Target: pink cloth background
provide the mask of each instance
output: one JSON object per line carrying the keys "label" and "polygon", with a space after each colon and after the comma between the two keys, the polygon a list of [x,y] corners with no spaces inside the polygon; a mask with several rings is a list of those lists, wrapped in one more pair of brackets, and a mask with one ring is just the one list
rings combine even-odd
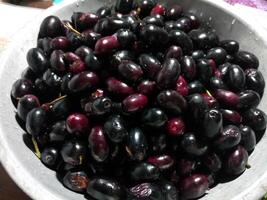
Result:
{"label": "pink cloth background", "polygon": [[235,3],[241,4],[252,7],[260,9],[265,10],[267,11],[267,0],[224,0],[227,2],[231,4],[237,4]]}

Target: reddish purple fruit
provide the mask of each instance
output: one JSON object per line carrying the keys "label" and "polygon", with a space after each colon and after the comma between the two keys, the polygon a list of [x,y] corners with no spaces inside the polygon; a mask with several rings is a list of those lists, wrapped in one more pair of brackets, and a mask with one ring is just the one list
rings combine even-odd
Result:
{"label": "reddish purple fruit", "polygon": [[66,125],[68,132],[74,134],[74,133],[80,135],[78,134],[82,134],[86,133],[87,130],[88,132],[89,124],[89,120],[86,115],[79,113],[74,113],[69,116],[66,121]]}
{"label": "reddish purple fruit", "polygon": [[224,106],[235,107],[239,100],[239,98],[237,94],[228,90],[219,89],[214,92],[214,94],[215,98]]}
{"label": "reddish purple fruit", "polygon": [[118,49],[119,45],[119,44],[118,40],[116,36],[109,36],[101,38],[96,42],[95,47],[95,53],[98,54],[105,54],[110,53],[117,49]]}
{"label": "reddish purple fruit", "polygon": [[239,112],[232,110],[224,109],[219,110],[221,111],[223,118],[224,123],[234,124],[238,125],[242,123],[242,117]]}
{"label": "reddish purple fruit", "polygon": [[153,6],[155,7],[151,10],[150,15],[157,15],[158,14],[164,16],[166,12],[166,8],[162,5],[160,4],[155,5],[157,6]]}
{"label": "reddish purple fruit", "polygon": [[21,119],[25,121],[28,113],[33,109],[39,107],[40,105],[40,103],[37,97],[33,95],[24,95],[23,97],[19,99],[17,107],[17,111],[18,115]]}
{"label": "reddish purple fruit", "polygon": [[133,88],[129,86],[125,83],[113,77],[111,77],[106,80],[107,90],[113,94],[114,94],[121,96],[125,96],[123,97],[130,95],[134,93],[134,89]]}
{"label": "reddish purple fruit", "polygon": [[141,110],[145,107],[146,107],[148,103],[148,99],[145,95],[141,94],[133,94],[124,99],[122,103],[123,103],[123,109],[127,112],[134,113],[132,112],[137,112]]}
{"label": "reddish purple fruit", "polygon": [[185,128],[185,122],[181,119],[183,118],[173,118],[169,120],[167,124],[167,130],[169,134],[169,135],[177,137],[178,136],[180,136],[184,134]]}
{"label": "reddish purple fruit", "polygon": [[176,91],[180,94],[185,97],[186,96],[188,95],[188,87],[186,79],[182,76],[179,76],[179,77],[176,83]]}
{"label": "reddish purple fruit", "polygon": [[174,160],[171,156],[167,155],[160,155],[158,156],[152,156],[147,159],[147,162],[157,167],[162,171],[169,170],[174,166]]}
{"label": "reddish purple fruit", "polygon": [[182,51],[181,47],[173,45],[171,46],[167,49],[167,50],[165,54],[165,58],[174,58],[178,60],[179,61],[180,61],[183,55],[183,51]]}
{"label": "reddish purple fruit", "polygon": [[137,87],[137,91],[142,94],[147,95],[153,94],[155,92],[156,88],[156,82],[154,81],[147,80],[143,80]]}

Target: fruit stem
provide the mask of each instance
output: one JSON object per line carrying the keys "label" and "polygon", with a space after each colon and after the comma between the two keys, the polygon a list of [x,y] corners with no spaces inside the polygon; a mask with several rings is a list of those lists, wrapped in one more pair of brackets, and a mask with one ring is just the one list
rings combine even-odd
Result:
{"label": "fruit stem", "polygon": [[247,164],[246,163],[246,167],[247,169],[251,168],[251,165]]}
{"label": "fruit stem", "polygon": [[71,24],[68,22],[63,25],[69,30],[77,34],[82,37],[83,36],[80,32],[73,28]]}
{"label": "fruit stem", "polygon": [[34,137],[32,137],[32,141],[34,146],[35,151],[34,154],[40,159],[41,158],[41,154],[37,143]]}
{"label": "fruit stem", "polygon": [[211,93],[210,94],[209,90],[206,89],[206,93],[211,97],[213,97]]}
{"label": "fruit stem", "polygon": [[57,102],[61,100],[66,98],[68,96],[66,95],[62,96],[61,96],[54,100],[48,103],[44,103],[41,107],[47,108],[48,106],[48,108]]}

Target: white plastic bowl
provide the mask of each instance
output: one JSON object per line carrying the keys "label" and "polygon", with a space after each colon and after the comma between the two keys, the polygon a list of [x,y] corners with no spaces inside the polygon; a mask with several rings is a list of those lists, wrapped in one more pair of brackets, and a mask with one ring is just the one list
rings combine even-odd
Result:
{"label": "white plastic bowl", "polygon": [[[104,4],[109,4],[113,1],[95,0],[82,0],[80,1],[67,1],[57,6],[52,7],[44,12],[40,18],[36,19],[20,32],[18,32],[3,58],[0,68],[0,83],[1,87],[0,108],[0,159],[8,173],[23,190],[35,200],[81,200],[85,198],[81,195],[70,191],[63,187],[56,177],[54,172],[46,168],[33,154],[25,145],[22,139],[23,130],[17,124],[15,118],[15,109],[10,100],[10,92],[12,84],[15,80],[19,78],[22,71],[27,65],[25,57],[28,49],[35,46],[39,26],[43,18],[49,15],[56,15],[63,19],[69,19],[71,15],[74,11],[87,11],[94,10]],[[234,39],[240,42],[242,49],[250,51],[256,54],[260,61],[260,69],[267,78],[267,72],[264,66],[267,61],[267,33],[252,20],[245,22],[235,9],[222,1],[216,0],[182,0],[180,1],[168,0],[167,4],[179,3],[184,6],[185,10],[189,10],[195,13],[203,19],[209,22],[211,26],[215,28],[219,35],[223,39]],[[203,200],[227,200],[240,199],[245,200],[260,199],[267,190],[267,137],[263,136],[262,140],[258,144],[249,159],[249,163],[252,167],[239,177],[233,181],[221,184],[210,190]],[[266,95],[264,95],[260,108],[267,112]]]}

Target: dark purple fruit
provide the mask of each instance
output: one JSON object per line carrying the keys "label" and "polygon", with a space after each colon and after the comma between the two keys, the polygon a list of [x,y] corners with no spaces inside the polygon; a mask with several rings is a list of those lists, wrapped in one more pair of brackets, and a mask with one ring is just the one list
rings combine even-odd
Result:
{"label": "dark purple fruit", "polygon": [[84,134],[88,131],[89,127],[89,120],[86,115],[79,113],[75,113],[70,115],[69,115],[67,119],[66,118],[66,123],[67,131],[72,134],[76,134],[79,135]]}
{"label": "dark purple fruit", "polygon": [[165,200],[178,200],[179,195],[178,192],[178,191],[173,183],[169,181],[163,181],[161,180],[159,184],[160,187],[163,194],[165,198]]}
{"label": "dark purple fruit", "polygon": [[243,123],[248,126],[252,128],[255,131],[262,131],[266,129],[266,122],[267,118],[265,113],[259,109],[255,108],[254,108],[249,109],[249,110],[242,114],[243,119]]}
{"label": "dark purple fruit", "polygon": [[57,36],[64,36],[64,28],[62,23],[58,17],[54,16],[47,16],[42,22],[40,26],[38,37],[39,38],[49,37],[53,38]]}
{"label": "dark purple fruit", "polygon": [[73,140],[65,141],[65,142],[62,147],[61,151],[61,155],[65,163],[66,163],[77,166],[78,165],[82,165],[87,157],[86,152],[87,154],[87,148],[86,144],[82,141],[74,139]]}
{"label": "dark purple fruit", "polygon": [[61,85],[62,81],[62,78],[50,69],[47,69],[44,73],[42,79],[43,77],[44,82],[49,86],[55,90],[59,89]]}
{"label": "dark purple fruit", "polygon": [[239,91],[243,89],[245,85],[246,80],[245,79],[245,74],[241,67],[240,67],[237,65],[231,65],[227,70],[227,71],[223,79],[230,88],[235,91]]}
{"label": "dark purple fruit", "polygon": [[192,57],[195,61],[199,59],[205,58],[206,55],[205,55],[204,51],[200,50],[196,50],[194,51],[193,51],[191,55]]}
{"label": "dark purple fruit", "polygon": [[192,40],[194,44],[194,48],[196,49],[203,50],[207,50],[212,48],[218,46],[219,41],[218,37],[214,32],[205,30],[206,29],[195,29],[191,31],[190,30],[189,35]]}
{"label": "dark purple fruit", "polygon": [[161,92],[160,92],[157,97],[157,101],[160,106],[168,111],[168,112],[176,114],[180,114],[184,112],[187,108],[187,103],[183,96],[174,90],[165,90]]}
{"label": "dark purple fruit", "polygon": [[196,139],[196,134],[191,132],[192,133],[185,133],[182,138],[181,143],[181,145],[184,151],[190,155],[195,156],[201,156],[207,152],[208,148],[209,147],[205,144],[202,144],[202,141],[201,143],[197,137]]}
{"label": "dark purple fruit", "polygon": [[213,94],[216,99],[218,100],[221,105],[230,108],[228,107],[232,108],[235,107],[239,100],[239,96],[235,93],[228,90],[218,89],[213,93]]}
{"label": "dark purple fruit", "polygon": [[255,148],[256,144],[256,137],[255,132],[248,126],[242,125],[240,126],[241,136],[241,144],[247,151],[251,151]]}
{"label": "dark purple fruit", "polygon": [[241,139],[241,133],[240,129],[236,126],[232,125],[228,125],[224,127],[223,128],[223,129],[220,136],[214,141],[214,145],[217,149],[222,150],[230,149],[231,148],[236,146],[240,143]]}
{"label": "dark purple fruit", "polygon": [[127,29],[121,29],[117,31],[116,34],[119,44],[121,48],[126,49],[132,47],[134,43],[136,40],[136,35],[131,31]]}
{"label": "dark purple fruit", "polygon": [[49,62],[46,57],[43,51],[44,50],[42,50],[38,48],[33,48],[29,50],[27,54],[27,61],[29,65],[30,68],[37,74],[41,74],[45,71],[46,71],[49,66]]}
{"label": "dark purple fruit", "polygon": [[209,88],[212,90],[223,89],[227,89],[227,87],[221,78],[215,77],[216,76],[212,77],[211,76],[209,83]]}
{"label": "dark purple fruit", "polygon": [[259,105],[260,101],[260,97],[258,93],[252,90],[246,90],[242,91],[239,95],[239,100],[237,105],[235,106],[239,109],[242,110],[246,110],[251,108],[255,108]]}
{"label": "dark purple fruit", "polygon": [[156,90],[156,83],[155,81],[143,80],[137,87],[137,91],[142,94],[146,95],[150,95],[154,93]]}
{"label": "dark purple fruit", "polygon": [[82,192],[86,191],[86,190],[88,186],[90,181],[87,175],[84,171],[70,170],[64,176],[62,182],[64,186],[73,191],[78,192]]}
{"label": "dark purple fruit", "polygon": [[194,174],[192,175],[187,177],[181,180],[181,181],[179,184],[179,189],[181,196],[185,199],[193,199],[198,198],[205,194],[208,189],[209,185],[209,181],[207,176],[202,174]]}
{"label": "dark purple fruit", "polygon": [[201,123],[204,118],[205,112],[205,111],[208,107],[204,99],[201,95],[196,93],[190,96],[189,97],[188,103],[188,107],[194,120],[198,123]]}
{"label": "dark purple fruit", "polygon": [[167,146],[167,141],[166,136],[165,134],[161,134],[159,135],[153,135],[149,137],[148,138],[149,149],[154,153],[157,154],[159,154],[165,151]]}
{"label": "dark purple fruit", "polygon": [[161,63],[154,57],[150,55],[146,54],[141,54],[138,59],[140,65],[146,75],[147,76],[152,79],[156,79],[157,76],[159,72],[162,68]]}
{"label": "dark purple fruit", "polygon": [[54,38],[50,41],[50,48],[55,49],[53,50],[58,50],[67,51],[69,49],[70,43],[70,41],[65,37],[62,36]]}
{"label": "dark purple fruit", "polygon": [[176,82],[181,72],[181,68],[179,63],[176,59],[172,58],[169,58],[168,60],[167,58],[163,64],[162,68],[159,72],[157,76],[156,81],[158,85],[159,88],[166,89],[170,88],[175,85]]}
{"label": "dark purple fruit", "polygon": [[179,61],[181,60],[183,55],[183,51],[182,51],[181,47],[173,45],[169,47],[166,51],[165,55],[165,59],[170,58],[174,58],[178,60]]}
{"label": "dark purple fruit", "polygon": [[70,94],[71,92],[68,86],[69,81],[70,81],[73,76],[71,73],[69,73],[65,74],[62,78],[62,81],[60,89],[62,95],[66,94]]}
{"label": "dark purple fruit", "polygon": [[183,76],[180,75],[176,83],[176,91],[184,97],[185,97],[187,96],[189,91],[188,88],[188,84],[186,80]]}
{"label": "dark purple fruit", "polygon": [[238,146],[236,149],[231,152],[225,162],[225,171],[230,175],[238,175],[245,171],[248,160],[248,154],[246,150],[241,146]]}
{"label": "dark purple fruit", "polygon": [[228,54],[233,55],[238,52],[239,48],[239,43],[237,41],[233,40],[222,40],[224,41],[220,41],[220,45]]}
{"label": "dark purple fruit", "polygon": [[147,152],[148,149],[147,140],[142,130],[138,128],[135,128],[131,129],[127,137],[126,144],[126,150],[129,157],[133,160],[141,161],[145,159]]}
{"label": "dark purple fruit", "polygon": [[130,173],[130,177],[134,182],[147,181],[154,181],[158,179],[159,179],[160,173],[160,172],[159,168],[151,164],[144,162],[137,164],[134,166],[132,168],[129,173]]}
{"label": "dark purple fruit", "polygon": [[193,81],[189,83],[188,84],[188,91],[189,95],[197,93],[201,94],[199,93],[203,93],[205,92],[205,88],[203,84],[198,80],[194,80],[196,81]]}
{"label": "dark purple fruit", "polygon": [[262,96],[264,91],[265,85],[265,81],[263,76],[261,72],[255,69],[254,69],[250,68],[252,69],[248,69],[245,71],[246,77],[246,83],[245,85],[247,88],[248,89],[256,91],[260,96]]}
{"label": "dark purple fruit", "polygon": [[66,70],[66,65],[64,59],[64,52],[61,50],[54,50],[51,55],[50,58],[50,65],[52,69],[58,72],[65,72]]}
{"label": "dark purple fruit", "polygon": [[175,25],[179,31],[180,30],[181,30],[187,33],[188,32],[192,29],[191,20],[187,17],[182,17],[175,21],[176,25]]}
{"label": "dark purple fruit", "polygon": [[58,151],[58,149],[54,147],[49,147],[45,148],[42,152],[41,156],[41,160],[45,165],[49,167],[53,167],[58,163],[60,154]]}
{"label": "dark purple fruit", "polygon": [[24,121],[26,121],[27,114],[32,110],[32,109],[37,108],[40,106],[40,103],[37,97],[33,95],[25,95],[19,99],[17,107],[17,112],[19,117]]}
{"label": "dark purple fruit", "polygon": [[183,12],[183,8],[179,5],[175,5],[171,6],[168,10],[167,8],[166,14],[166,18],[169,20],[176,20],[180,18]]}
{"label": "dark purple fruit", "polygon": [[139,12],[139,16],[143,17],[149,15],[152,9],[156,4],[156,1],[152,0],[139,0],[135,2],[134,8],[138,10]]}
{"label": "dark purple fruit", "polygon": [[162,45],[166,45],[168,43],[169,39],[168,33],[164,29],[154,25],[150,24],[143,26],[140,32],[140,36],[141,40],[151,46],[156,47],[162,47]]}
{"label": "dark purple fruit", "polygon": [[197,69],[196,64],[193,58],[194,57],[188,56],[184,56],[181,61],[181,70],[184,75],[184,76],[188,81],[192,80],[196,77],[197,73]]}
{"label": "dark purple fruit", "polygon": [[127,112],[132,113],[140,111],[147,106],[148,102],[148,98],[144,95],[140,94],[132,94],[123,100],[122,104],[123,108],[123,110]]}
{"label": "dark purple fruit", "polygon": [[110,200],[116,200],[125,199],[126,194],[123,188],[117,181],[109,179],[99,178],[95,178],[91,180],[87,188],[87,193],[92,197],[97,200],[105,200],[103,199]]}
{"label": "dark purple fruit", "polygon": [[207,53],[206,58],[213,59],[217,65],[219,65],[225,63],[226,58],[227,54],[226,50],[222,49],[224,48],[218,47],[217,47],[210,49]]}
{"label": "dark purple fruit", "polygon": [[90,133],[89,136],[89,147],[91,150],[91,154],[94,159],[98,162],[102,162],[106,160],[108,157],[110,149],[108,143],[106,136],[105,136],[103,127],[99,126],[96,126],[92,128]]}
{"label": "dark purple fruit", "polygon": [[82,33],[83,37],[83,41],[86,45],[87,46],[91,48],[94,48],[96,43],[101,37],[101,35],[100,34],[93,31],[89,29],[90,30],[83,31]]}
{"label": "dark purple fruit", "polygon": [[178,30],[174,30],[169,33],[170,43],[173,45],[179,46],[181,47],[184,54],[189,54],[193,49],[193,43],[189,36],[185,33],[182,31]]}
{"label": "dark purple fruit", "polygon": [[135,63],[131,61],[125,60],[126,61],[122,61],[120,65],[118,67],[118,71],[120,74],[122,76],[127,80],[134,82],[140,79],[143,75],[143,71],[141,67]]}
{"label": "dark purple fruit", "polygon": [[127,131],[125,122],[123,118],[119,115],[114,115],[110,116],[106,122],[105,121],[104,128],[105,132],[108,136],[111,141],[117,143],[122,142],[127,135],[128,133]]}
{"label": "dark purple fruit", "polygon": [[201,95],[206,103],[209,109],[217,109],[219,108],[219,104],[217,100],[211,95],[208,93],[202,93]]}
{"label": "dark purple fruit", "polygon": [[222,162],[219,156],[215,153],[210,153],[206,155],[203,159],[203,165],[204,163],[205,167],[207,167],[210,172],[215,173],[219,171],[222,167]]}
{"label": "dark purple fruit", "polygon": [[201,81],[205,83],[208,83],[210,79],[213,75],[213,69],[211,64],[211,60],[207,59],[200,59],[197,61],[197,65],[196,65],[198,76],[200,80]]}
{"label": "dark purple fruit", "polygon": [[91,114],[94,115],[100,116],[101,115],[105,115],[109,113],[110,113],[112,106],[112,102],[110,98],[103,96],[101,97],[99,97],[92,102],[91,109]]}
{"label": "dark purple fruit", "polygon": [[100,18],[104,18],[110,16],[111,14],[111,8],[106,6],[102,6],[104,7],[100,7],[96,12],[96,13]]}
{"label": "dark purple fruit", "polygon": [[213,138],[217,135],[221,133],[220,132],[222,128],[223,123],[223,119],[222,115],[220,111],[216,109],[208,109],[210,110],[206,110],[205,113],[203,123],[203,132],[205,136],[209,138]]}
{"label": "dark purple fruit", "polygon": [[82,31],[88,29],[93,28],[94,25],[98,22],[99,18],[100,17],[95,14],[91,13],[81,13],[76,19],[74,23],[75,27],[77,27],[78,30]]}
{"label": "dark purple fruit", "polygon": [[225,124],[233,124],[238,125],[242,123],[242,117],[239,112],[232,110],[224,109],[219,110],[221,111],[223,118],[224,125]]}
{"label": "dark purple fruit", "polygon": [[142,113],[141,120],[142,124],[145,126],[152,128],[159,128],[163,126],[167,121],[167,116],[164,111],[158,108],[151,108],[147,110],[146,110]]}
{"label": "dark purple fruit", "polygon": [[129,86],[125,83],[112,77],[111,77],[106,80],[107,89],[110,93],[115,94],[119,96],[125,97],[126,96],[133,94],[134,92],[133,88]]}
{"label": "dark purple fruit", "polygon": [[68,85],[68,87],[70,91],[75,93],[76,92],[86,91],[86,90],[94,88],[98,83],[99,81],[98,75],[93,72],[89,71],[85,71],[83,72],[82,72],[73,76],[69,82]]}
{"label": "dark purple fruit", "polygon": [[28,114],[26,120],[26,129],[28,133],[35,137],[37,137],[43,134],[46,130],[47,126],[47,122],[48,118],[47,114],[45,110],[41,108],[33,108]]}
{"label": "dark purple fruit", "polygon": [[92,51],[93,50],[86,46],[81,46],[75,50],[75,54],[83,61],[85,61],[85,57],[89,55]]}
{"label": "dark purple fruit", "polygon": [[191,29],[195,29],[199,28],[200,24],[200,21],[195,14],[189,13],[188,12],[185,16],[188,18],[189,18],[191,26]]}
{"label": "dark purple fruit", "polygon": [[245,51],[238,51],[234,56],[234,63],[238,65],[243,69],[246,70],[244,69],[252,68],[257,69],[259,66],[259,61],[257,57],[252,53]]}

